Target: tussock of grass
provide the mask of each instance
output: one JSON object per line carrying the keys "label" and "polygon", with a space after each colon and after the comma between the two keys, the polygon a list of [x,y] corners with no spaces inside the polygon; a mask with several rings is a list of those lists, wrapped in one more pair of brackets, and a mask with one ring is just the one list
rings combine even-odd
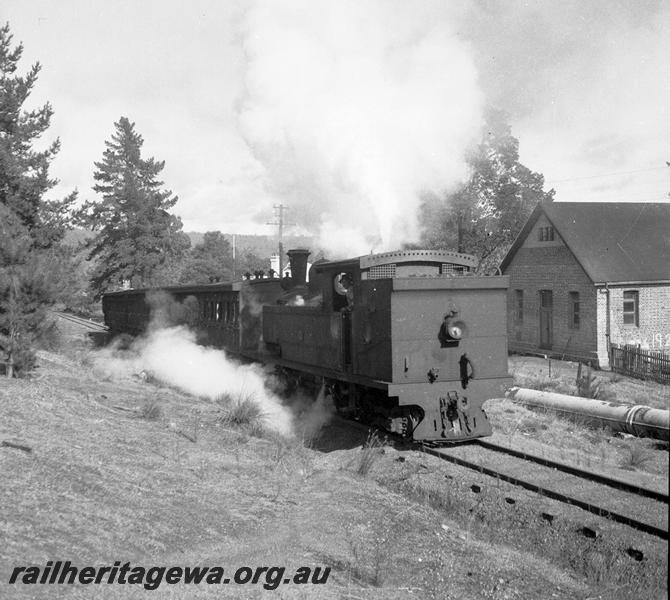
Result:
{"label": "tussock of grass", "polygon": [[265,425],[266,415],[262,410],[260,406],[255,400],[253,394],[244,396],[240,396],[233,398],[227,395],[217,398],[217,402],[223,406],[223,413],[219,420],[220,423],[226,426],[237,428],[243,428],[252,433],[258,433],[262,431]]}
{"label": "tussock of grass", "polygon": [[381,455],[381,450],[384,445],[384,441],[379,438],[376,432],[371,431],[368,435],[365,443],[361,449],[361,452],[357,460],[356,473],[363,477],[367,476],[375,463]]}
{"label": "tussock of grass", "polygon": [[626,453],[621,460],[619,464],[621,468],[628,470],[633,470],[644,469],[651,460],[651,457],[645,449],[638,446],[629,446]]}
{"label": "tussock of grass", "polygon": [[140,414],[141,417],[147,420],[154,421],[160,419],[162,416],[162,410],[159,404],[154,401],[150,401],[142,407]]}

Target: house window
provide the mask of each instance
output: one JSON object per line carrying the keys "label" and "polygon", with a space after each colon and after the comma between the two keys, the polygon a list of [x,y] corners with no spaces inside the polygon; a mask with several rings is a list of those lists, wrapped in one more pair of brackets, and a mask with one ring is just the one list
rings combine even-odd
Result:
{"label": "house window", "polygon": [[639,291],[624,291],[623,296],[623,321],[624,325],[628,325],[639,326]]}
{"label": "house window", "polygon": [[538,231],[538,237],[539,241],[554,241],[554,230],[553,226],[547,226],[545,227],[540,227]]}
{"label": "house window", "polygon": [[523,290],[515,290],[515,314],[514,312],[515,321],[519,322],[523,322]]}
{"label": "house window", "polygon": [[579,329],[580,325],[580,307],[579,292],[569,292],[569,321],[568,326],[572,329]]}

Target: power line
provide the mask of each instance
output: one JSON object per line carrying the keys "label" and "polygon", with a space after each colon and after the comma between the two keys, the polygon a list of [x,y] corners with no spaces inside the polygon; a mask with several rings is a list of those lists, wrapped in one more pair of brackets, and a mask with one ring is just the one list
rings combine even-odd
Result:
{"label": "power line", "polygon": [[606,173],[595,175],[571,178],[559,180],[545,181],[545,184],[549,185],[550,184],[563,183],[567,182],[598,178],[612,176],[633,174],[645,172],[662,170],[667,167],[652,167],[654,168],[641,169],[629,171],[617,172]]}

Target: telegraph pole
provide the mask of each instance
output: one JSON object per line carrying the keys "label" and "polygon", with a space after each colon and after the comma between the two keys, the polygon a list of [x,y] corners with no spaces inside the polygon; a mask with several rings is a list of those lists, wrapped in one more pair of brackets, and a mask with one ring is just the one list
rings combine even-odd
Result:
{"label": "telegraph pole", "polygon": [[283,240],[284,218],[284,212],[288,208],[282,204],[278,204],[273,206],[275,213],[275,220],[267,224],[276,225],[278,229],[278,241],[279,263],[279,278],[281,279],[283,275]]}
{"label": "telegraph pole", "polygon": [[236,235],[232,233],[232,247],[233,269],[233,280],[237,279],[236,278]]}

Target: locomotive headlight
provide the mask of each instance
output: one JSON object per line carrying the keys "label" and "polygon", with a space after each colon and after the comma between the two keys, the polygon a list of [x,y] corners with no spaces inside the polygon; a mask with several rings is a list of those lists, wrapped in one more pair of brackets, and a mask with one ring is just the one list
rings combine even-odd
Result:
{"label": "locomotive headlight", "polygon": [[448,327],[448,332],[449,336],[455,340],[461,340],[463,332],[460,324],[450,324]]}
{"label": "locomotive headlight", "polygon": [[441,347],[448,347],[457,346],[464,334],[466,328],[464,322],[454,320],[457,314],[456,310],[452,310],[444,316],[438,335]]}

